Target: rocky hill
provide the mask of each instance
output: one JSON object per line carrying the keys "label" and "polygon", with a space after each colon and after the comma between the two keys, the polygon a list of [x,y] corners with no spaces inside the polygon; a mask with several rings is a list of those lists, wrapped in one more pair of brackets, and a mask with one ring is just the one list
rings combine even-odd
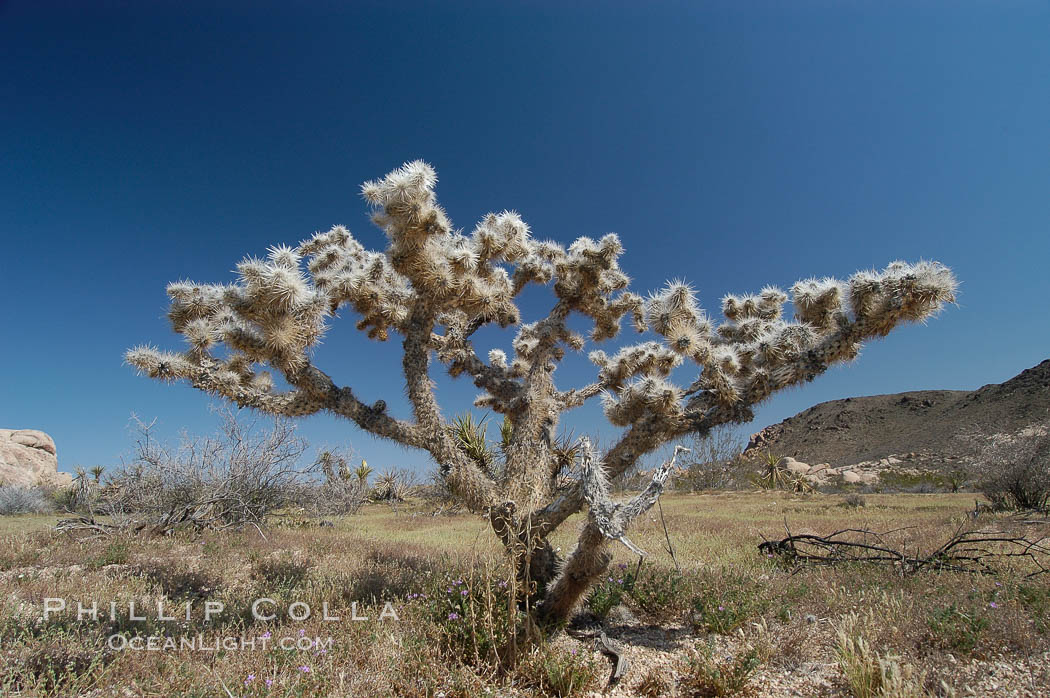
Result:
{"label": "rocky hill", "polygon": [[920,391],[837,400],[819,404],[753,435],[745,455],[755,458],[768,452],[782,456],[790,456],[807,463],[827,463],[841,467],[893,458],[906,460],[913,468],[938,469],[956,467],[970,459],[981,436],[999,433],[1015,433],[1032,424],[1050,419],[1050,359],[1001,384],[990,384],[973,391]]}

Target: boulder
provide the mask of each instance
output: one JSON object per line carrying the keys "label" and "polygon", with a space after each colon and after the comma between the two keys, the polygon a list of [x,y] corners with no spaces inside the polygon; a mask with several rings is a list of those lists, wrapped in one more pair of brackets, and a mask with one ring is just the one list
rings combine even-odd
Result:
{"label": "boulder", "polygon": [[839,477],[839,471],[835,468],[831,467],[829,463],[821,463],[810,466],[808,473],[804,476],[807,481],[815,486],[823,486],[830,483],[833,478]]}
{"label": "boulder", "polygon": [[857,470],[841,471],[842,482],[846,484],[856,484],[873,485],[877,483],[879,479],[878,473],[874,472],[861,471]]}
{"label": "boulder", "polygon": [[784,456],[779,462],[779,466],[794,474],[804,475],[810,472],[810,466],[791,457]]}
{"label": "boulder", "polygon": [[810,484],[817,487],[827,484],[827,479],[823,473],[810,473],[803,476],[804,479]]}
{"label": "boulder", "polygon": [[53,440],[48,434],[37,430],[20,430],[0,429],[0,484],[24,486],[44,485],[61,486],[71,484],[71,475],[57,471],[57,451]]}

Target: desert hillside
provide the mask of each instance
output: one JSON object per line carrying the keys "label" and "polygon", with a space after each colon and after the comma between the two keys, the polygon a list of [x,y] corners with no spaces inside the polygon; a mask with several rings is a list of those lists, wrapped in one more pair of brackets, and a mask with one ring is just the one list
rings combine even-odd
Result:
{"label": "desert hillside", "polygon": [[912,463],[931,467],[948,466],[965,461],[974,451],[973,435],[1016,432],[1050,415],[1050,359],[1039,364],[1000,384],[990,384],[973,391],[919,391],[843,399],[821,403],[754,435],[746,453],[757,456],[766,452],[794,457],[808,463],[826,462],[841,466],[908,454]]}

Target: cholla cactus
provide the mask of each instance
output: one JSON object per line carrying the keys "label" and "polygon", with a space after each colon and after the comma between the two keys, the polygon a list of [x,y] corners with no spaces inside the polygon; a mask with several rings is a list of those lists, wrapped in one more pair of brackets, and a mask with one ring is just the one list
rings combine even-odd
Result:
{"label": "cholla cactus", "polygon": [[[468,235],[455,230],[434,196],[436,174],[430,166],[417,160],[362,188],[390,242],[384,251],[368,251],[341,225],[292,247],[272,247],[267,259],[246,259],[237,266],[238,280],[226,286],[179,281],[168,286],[171,325],[190,345],[182,354],[142,346],[127,352],[127,360],[148,376],[168,381],[182,380],[229,401],[277,415],[302,416],[324,411],[347,418],[366,432],[429,452],[454,495],[471,509],[485,513],[537,596],[533,607],[542,620],[561,621],[608,563],[607,547],[633,517],[655,502],[667,472],[662,467],[645,497],[621,508],[611,502],[604,478],[615,478],[657,447],[690,434],[705,434],[718,425],[751,421],[753,407],[776,391],[811,380],[835,363],[855,358],[864,340],[885,335],[899,323],[924,320],[953,299],[957,283],[949,270],[936,262],[892,263],[883,272],[863,271],[846,280],[812,279],[796,283],[788,293],[770,286],[753,295],[724,297],[720,322],[700,310],[692,287],[676,280],[647,299],[632,292],[618,262],[623,249],[616,235],[578,239],[569,246],[535,239],[517,213],[488,214]],[[402,339],[405,384],[413,413],[410,419],[389,414],[382,399],[366,400],[313,365],[311,350],[325,332],[328,319],[347,307],[359,316],[357,327],[374,340]],[[476,404],[504,415],[500,468],[485,468],[467,452],[439,408],[428,372],[434,357],[454,376],[468,376],[481,391]],[[555,436],[561,414],[599,397],[610,422],[624,431],[601,455],[583,446],[583,468],[576,469]],[[554,372],[567,350],[581,351],[589,340],[568,328],[572,314],[591,319],[591,343],[616,338],[627,315],[636,330],[656,335],[649,341],[589,355],[598,370],[592,383],[568,389],[555,383]],[[594,515],[568,559],[562,561],[547,542],[552,531],[586,504]],[[546,317],[524,323],[515,299],[528,284],[547,285],[555,302]],[[507,350],[495,348],[482,358],[470,338],[487,324],[518,328]],[[669,376],[684,361],[696,365],[696,379],[689,385],[676,385]],[[279,372],[291,389],[276,390],[267,370]],[[786,301],[791,300],[795,317],[783,317]]]}

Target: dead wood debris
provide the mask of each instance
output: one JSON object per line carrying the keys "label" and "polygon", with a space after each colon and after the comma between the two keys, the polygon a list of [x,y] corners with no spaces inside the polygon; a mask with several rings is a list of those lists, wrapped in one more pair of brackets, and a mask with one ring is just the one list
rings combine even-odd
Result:
{"label": "dead wood debris", "polygon": [[927,555],[908,550],[906,546],[894,546],[887,537],[905,529],[897,529],[882,533],[864,529],[848,528],[823,536],[812,534],[790,534],[779,540],[766,540],[757,546],[760,552],[797,565],[793,572],[808,564],[829,565],[848,563],[865,563],[890,565],[898,569],[902,576],[929,569],[996,575],[1000,570],[994,563],[1008,562],[1024,564],[1028,578],[1050,571],[1050,545],[1046,536],[1037,538],[1015,534],[1008,531],[987,529],[973,530],[960,529],[943,544]]}

